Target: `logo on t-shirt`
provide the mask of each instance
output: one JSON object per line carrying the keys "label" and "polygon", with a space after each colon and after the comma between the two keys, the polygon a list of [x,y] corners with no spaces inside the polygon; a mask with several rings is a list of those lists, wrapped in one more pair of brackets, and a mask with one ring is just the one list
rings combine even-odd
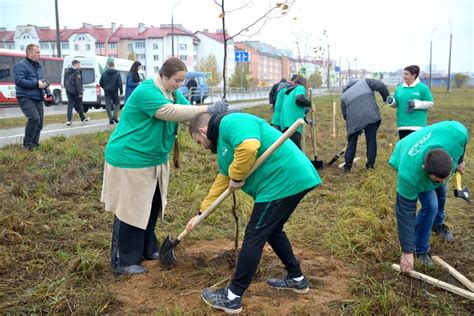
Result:
{"label": "logo on t-shirt", "polygon": [[226,155],[228,151],[229,150],[225,147],[223,147],[222,150],[222,156],[226,156]]}
{"label": "logo on t-shirt", "polygon": [[408,153],[411,156],[413,156],[417,154],[422,151],[424,147],[424,143],[431,138],[432,132],[430,132],[422,138],[411,147]]}
{"label": "logo on t-shirt", "polygon": [[419,96],[421,95],[420,92],[413,92],[412,95]]}

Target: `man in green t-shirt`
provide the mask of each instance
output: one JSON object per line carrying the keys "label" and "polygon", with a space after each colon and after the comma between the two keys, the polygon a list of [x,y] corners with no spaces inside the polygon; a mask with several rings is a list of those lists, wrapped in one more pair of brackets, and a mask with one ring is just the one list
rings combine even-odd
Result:
{"label": "man in green t-shirt", "polygon": [[[446,196],[446,182],[453,172],[458,171],[464,174],[464,165],[463,158],[468,136],[468,131],[462,124],[456,121],[444,121],[424,128],[409,135],[397,143],[394,151],[389,161],[390,166],[398,171],[397,184],[396,211],[399,241],[403,252],[400,261],[400,267],[403,272],[408,272],[413,269],[414,261],[413,251],[415,253],[419,262],[428,265],[432,265],[429,243],[430,234],[437,214],[444,211]],[[417,200],[420,200],[421,207],[417,215],[416,210]]]}
{"label": "man in green t-shirt", "polygon": [[[280,132],[273,128],[264,120],[250,114],[233,112],[221,115],[196,115],[190,123],[190,132],[193,139],[204,148],[217,154],[219,172],[207,196],[201,204],[201,211],[206,209],[228,186],[232,189],[241,189],[255,200],[251,216],[247,226],[235,273],[229,287],[220,289],[205,288],[202,293],[203,300],[212,307],[223,310],[228,313],[237,313],[241,311],[241,298],[248,287],[260,261],[264,245],[267,241],[285,266],[288,274],[284,279],[272,278],[267,281],[268,285],[274,288],[291,290],[297,293],[305,293],[309,291],[308,283],[301,270],[299,262],[295,257],[290,242],[282,228],[303,197],[312,189],[321,183],[321,179],[309,160],[290,140],[285,141],[250,177],[243,181],[256,160],[260,156],[281,136]],[[193,229],[193,224],[200,214],[192,218],[186,227],[189,231]]]}
{"label": "man in green t-shirt", "polygon": [[394,96],[387,99],[387,103],[392,107],[397,108],[397,127],[400,139],[401,139],[413,132],[427,126],[427,110],[433,106],[433,98],[429,87],[422,83],[419,78],[420,68],[416,65],[411,65],[404,68],[403,75],[404,80],[403,84],[398,85],[395,91]]}

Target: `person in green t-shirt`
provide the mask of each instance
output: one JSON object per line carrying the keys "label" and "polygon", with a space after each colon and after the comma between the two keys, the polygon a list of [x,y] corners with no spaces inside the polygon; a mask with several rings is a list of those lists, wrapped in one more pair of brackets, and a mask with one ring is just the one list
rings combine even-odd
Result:
{"label": "person in green t-shirt", "polygon": [[[390,166],[398,171],[397,183],[396,212],[397,219],[398,235],[402,251],[400,262],[400,267],[403,272],[408,272],[413,269],[414,261],[413,251],[416,253],[417,261],[426,265],[432,265],[429,243],[431,231],[437,216],[444,212],[446,196],[446,182],[453,172],[458,171],[464,174],[464,166],[463,157],[469,135],[467,129],[458,121],[443,121],[412,133],[398,142],[389,161]],[[416,213],[417,200],[420,200],[421,207],[417,215]]]}
{"label": "person in green t-shirt", "polygon": [[[280,127],[283,134],[297,119],[305,117],[305,113],[311,109],[311,102],[306,96],[306,79],[299,76],[293,81],[295,83],[288,87],[285,92],[284,101],[281,109],[280,120]],[[301,139],[303,130],[303,126],[300,126],[297,131],[290,138],[297,146],[297,147],[301,149]]]}
{"label": "person in green t-shirt", "polygon": [[433,106],[433,99],[432,94],[428,86],[427,86],[419,80],[420,67],[416,65],[411,65],[404,68],[403,75],[404,83],[397,86],[393,97],[387,98],[387,103],[392,107],[397,108],[397,127],[400,139],[401,139],[413,132],[427,126],[427,110]]}
{"label": "person in green t-shirt", "polygon": [[112,235],[112,271],[117,274],[139,274],[147,271],[141,264],[142,260],[157,260],[159,255],[159,245],[155,235],[155,227],[158,216],[163,217],[166,201],[169,177],[169,154],[176,142],[177,132],[177,122],[190,120],[195,114],[208,111],[216,114],[225,111],[228,106],[227,102],[220,101],[208,106],[189,106],[189,103],[177,89],[184,81],[187,69],[185,64],[179,58],[169,58],[163,65],[155,78],[146,80],[137,87],[127,100],[127,105],[123,110],[120,121],[110,137],[105,150],[105,162],[101,201],[105,203],[105,210],[114,212],[115,216]]}
{"label": "person in green t-shirt", "polygon": [[[241,189],[255,200],[250,219],[247,225],[235,273],[229,287],[221,289],[203,289],[202,298],[213,307],[231,313],[241,312],[241,297],[248,287],[260,261],[264,245],[267,241],[285,266],[288,273],[287,279],[270,278],[267,282],[272,288],[287,289],[299,293],[305,293],[309,291],[308,283],[302,272],[298,261],[295,257],[290,242],[282,228],[301,200],[308,192],[321,183],[319,175],[303,152],[298,149],[292,141],[287,140],[255,170],[251,176],[243,180],[257,159],[282,135],[264,120],[253,115],[244,113],[233,113],[212,115],[204,113],[198,115],[190,122],[190,133],[193,139],[204,148],[217,154],[219,172],[207,196],[202,202],[200,210],[206,210],[227,187],[234,189]],[[187,223],[188,232],[192,230],[194,223],[200,215],[199,213]]]}

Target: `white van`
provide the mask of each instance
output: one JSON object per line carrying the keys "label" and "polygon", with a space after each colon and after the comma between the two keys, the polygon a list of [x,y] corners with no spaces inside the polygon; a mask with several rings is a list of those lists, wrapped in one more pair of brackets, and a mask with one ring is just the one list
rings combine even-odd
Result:
{"label": "white van", "polygon": [[[89,55],[91,56],[68,56],[64,57],[64,61],[61,78],[62,88],[62,100],[67,102],[67,97],[64,85],[64,75],[65,69],[71,67],[73,60],[77,60],[81,63],[80,67],[82,72],[84,92],[83,93],[83,100],[84,110],[87,112],[89,108],[93,107],[97,109],[101,108],[105,108],[105,97],[103,89],[100,87],[99,82],[102,74],[106,71],[108,62],[113,61],[115,65],[115,69],[120,72],[123,84],[123,90],[124,94],[121,98],[121,104],[123,104],[126,82],[128,73],[134,61],[130,60],[103,56]],[[142,81],[145,79],[145,75],[143,71],[138,72]]]}

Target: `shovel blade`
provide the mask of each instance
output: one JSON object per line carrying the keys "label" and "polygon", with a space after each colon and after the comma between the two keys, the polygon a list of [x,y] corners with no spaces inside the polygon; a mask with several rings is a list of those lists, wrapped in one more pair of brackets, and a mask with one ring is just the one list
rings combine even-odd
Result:
{"label": "shovel blade", "polygon": [[454,192],[454,196],[458,198],[462,198],[463,199],[469,203],[471,203],[470,196],[469,188],[465,187],[461,190],[455,189]]}
{"label": "shovel blade", "polygon": [[318,160],[317,157],[314,157],[314,161],[313,159],[311,162],[313,165],[315,169],[319,169],[323,168],[323,164],[324,165],[322,160]]}
{"label": "shovel blade", "polygon": [[177,244],[177,242],[175,242],[171,241],[170,237],[168,235],[165,240],[164,240],[160,249],[159,257],[159,261],[162,268],[167,269],[167,270],[173,268],[176,264],[176,256],[173,249]]}

